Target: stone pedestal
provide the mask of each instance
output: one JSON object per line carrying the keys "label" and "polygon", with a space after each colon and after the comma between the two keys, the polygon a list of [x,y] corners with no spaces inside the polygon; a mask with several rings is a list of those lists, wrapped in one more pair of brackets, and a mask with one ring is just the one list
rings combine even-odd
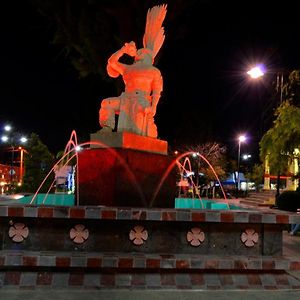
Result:
{"label": "stone pedestal", "polygon": [[159,140],[135,135],[128,133],[104,133],[91,135],[91,141],[98,141],[93,144],[93,148],[86,150],[79,154],[78,160],[79,190],[79,205],[97,205],[127,207],[148,207],[173,208],[176,194],[176,165],[174,159],[166,155],[167,143]]}
{"label": "stone pedestal", "polygon": [[168,145],[166,141],[148,137],[136,135],[136,134],[128,132],[107,132],[102,130],[95,133],[92,133],[90,137],[91,141],[91,148],[115,148],[130,149],[144,151],[152,153],[156,153],[160,154],[167,155],[167,149]]}

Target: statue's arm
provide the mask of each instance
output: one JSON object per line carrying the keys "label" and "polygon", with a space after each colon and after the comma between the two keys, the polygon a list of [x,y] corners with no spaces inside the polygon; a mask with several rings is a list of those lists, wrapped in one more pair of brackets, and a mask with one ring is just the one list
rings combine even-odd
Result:
{"label": "statue's arm", "polygon": [[161,96],[161,93],[163,89],[163,79],[159,70],[156,70],[152,86],[152,96],[151,105],[151,109],[153,116],[156,114],[156,108],[158,103]]}
{"label": "statue's arm", "polygon": [[125,43],[125,45],[120,49],[113,54],[112,54],[108,60],[107,69],[109,75],[113,77],[117,77],[124,74],[124,70],[126,69],[127,65],[120,62],[119,61],[120,58],[125,54],[127,54],[131,56],[135,56],[136,54],[136,47],[134,42],[129,42],[131,43]]}

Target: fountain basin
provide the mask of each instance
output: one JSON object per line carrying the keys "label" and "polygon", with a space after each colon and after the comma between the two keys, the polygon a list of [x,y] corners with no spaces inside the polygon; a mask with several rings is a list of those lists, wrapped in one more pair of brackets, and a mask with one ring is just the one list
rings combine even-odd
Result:
{"label": "fountain basin", "polygon": [[245,208],[239,206],[224,202],[216,201],[209,199],[186,198],[175,198],[175,208],[192,209],[203,209],[224,210],[245,210]]}

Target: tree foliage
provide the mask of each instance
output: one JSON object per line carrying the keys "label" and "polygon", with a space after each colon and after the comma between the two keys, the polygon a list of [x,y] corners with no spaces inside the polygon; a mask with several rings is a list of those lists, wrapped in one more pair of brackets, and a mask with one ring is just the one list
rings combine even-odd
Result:
{"label": "tree foliage", "polygon": [[[226,151],[226,147],[219,144],[220,143],[213,142],[192,146],[186,147],[186,151],[197,153],[201,154],[211,164],[219,179],[224,178],[226,174],[225,168],[226,164],[226,156],[225,158]],[[207,179],[212,180],[217,180],[214,173],[205,160],[200,157],[197,157],[191,161],[193,166],[194,164],[194,168],[197,168],[199,172],[205,174]]]}
{"label": "tree foliage", "polygon": [[[37,134],[32,133],[30,137],[26,148],[27,150],[27,154],[24,158],[25,172],[23,179],[22,192],[28,192],[32,193],[36,192],[42,182],[48,174],[52,168],[54,164],[54,157],[49,151],[46,145],[44,145]],[[53,174],[50,175],[46,181],[42,186],[40,192],[47,192],[54,179]]]}
{"label": "tree foliage", "polygon": [[289,74],[287,84],[285,84],[283,91],[285,93],[286,97],[286,99],[290,101],[292,104],[297,106],[300,107],[300,70],[294,70]]}
{"label": "tree foliage", "polygon": [[300,108],[294,105],[292,105],[290,100],[286,100],[278,107],[275,113],[276,118],[273,124],[273,127],[268,130],[260,142],[260,157],[263,162],[265,158],[268,154],[269,159],[269,163],[271,168],[271,172],[276,172],[276,175],[286,171],[287,165],[287,159],[292,157],[294,154],[294,149],[299,147],[300,143]]}
{"label": "tree foliage", "polygon": [[251,181],[254,182],[256,187],[260,187],[258,186],[263,183],[264,169],[262,164],[254,164],[253,168],[252,168],[251,172],[245,174],[245,177]]}

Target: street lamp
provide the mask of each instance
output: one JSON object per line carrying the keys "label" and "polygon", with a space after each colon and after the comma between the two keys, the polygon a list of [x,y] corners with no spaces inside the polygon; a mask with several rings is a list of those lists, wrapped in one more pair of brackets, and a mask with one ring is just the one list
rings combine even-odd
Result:
{"label": "street lamp", "polygon": [[[277,94],[279,94],[279,105],[281,105],[283,100],[283,93],[284,79],[284,75],[282,71],[277,71],[276,74],[276,86],[275,91],[276,89]],[[265,69],[263,65],[257,65],[248,71],[247,73],[251,78],[256,79],[260,78],[260,77],[264,76],[265,72]],[[277,199],[280,193],[279,194],[280,179],[280,175],[278,172],[277,177],[277,179],[276,198]],[[265,181],[264,185],[265,187],[267,186],[266,181]]]}
{"label": "street lamp", "polygon": [[239,172],[240,166],[240,157],[241,147],[241,143],[245,142],[246,140],[246,136],[244,135],[240,135],[238,138],[238,152],[237,169],[237,189],[240,190],[240,176]]}
{"label": "street lamp", "polygon": [[[253,79],[258,79],[264,76],[265,74],[265,69],[264,65],[260,64],[259,64],[247,71],[247,74]],[[279,95],[280,103],[281,105],[283,98],[283,89],[284,81],[283,72],[281,71],[277,71],[276,74],[276,91]]]}
{"label": "street lamp", "polygon": [[8,133],[4,135],[3,134],[1,138],[2,142],[10,144],[11,158],[9,174],[10,176],[10,182],[9,187],[10,185],[10,191],[14,190],[13,189],[13,179],[16,172],[15,173],[14,166],[14,152],[17,151],[21,151],[20,166],[20,182],[22,182],[23,170],[23,150],[24,150],[21,146],[16,149],[14,148],[18,145],[23,144],[27,142],[27,138],[24,136],[14,133],[14,134],[10,131],[12,131],[12,127],[10,125],[6,125],[5,127],[4,125],[4,131]]}

